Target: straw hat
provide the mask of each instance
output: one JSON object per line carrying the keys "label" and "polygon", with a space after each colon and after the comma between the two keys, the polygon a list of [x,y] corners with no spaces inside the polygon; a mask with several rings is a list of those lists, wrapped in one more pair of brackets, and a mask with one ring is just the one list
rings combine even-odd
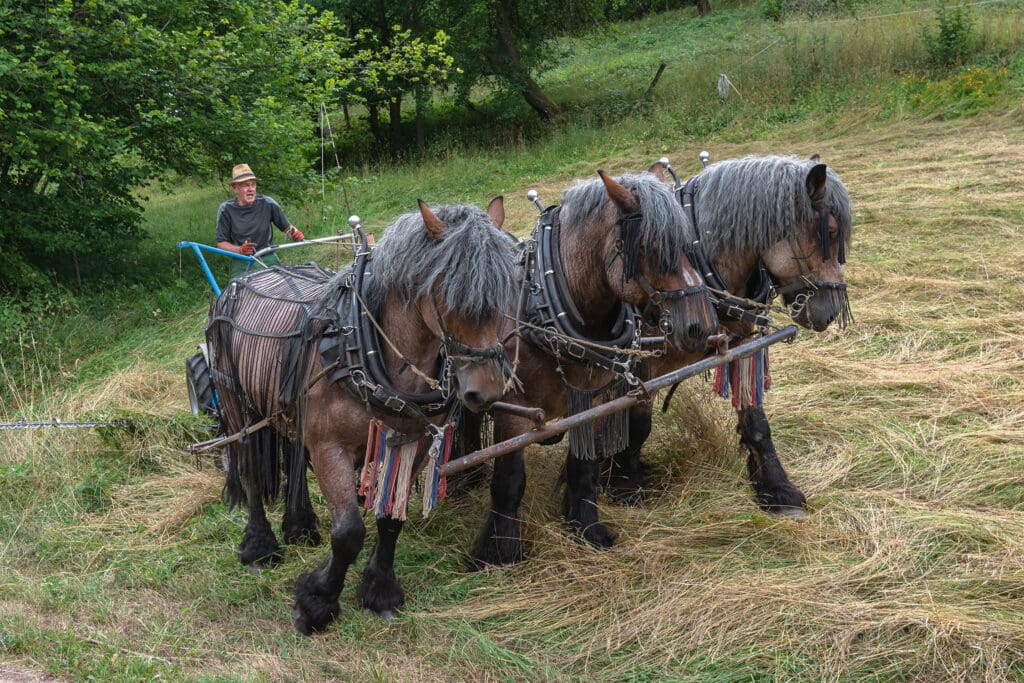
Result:
{"label": "straw hat", "polygon": [[234,184],[250,180],[259,180],[251,170],[248,164],[238,164],[233,167],[232,172],[232,176],[229,184],[234,185]]}

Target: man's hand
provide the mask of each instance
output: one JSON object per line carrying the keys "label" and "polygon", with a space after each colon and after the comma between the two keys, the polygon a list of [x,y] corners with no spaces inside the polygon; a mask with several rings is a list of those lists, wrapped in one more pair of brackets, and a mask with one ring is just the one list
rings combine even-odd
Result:
{"label": "man's hand", "polygon": [[251,240],[247,240],[247,241],[238,247],[238,253],[245,255],[250,255],[254,254],[255,250],[253,242]]}
{"label": "man's hand", "polygon": [[301,241],[305,239],[303,233],[293,226],[290,226],[286,232],[287,235],[294,241]]}

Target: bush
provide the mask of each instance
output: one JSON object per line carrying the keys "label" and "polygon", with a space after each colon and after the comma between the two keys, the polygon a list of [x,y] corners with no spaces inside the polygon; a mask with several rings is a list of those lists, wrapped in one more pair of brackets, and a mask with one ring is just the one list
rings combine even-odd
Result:
{"label": "bush", "polygon": [[922,31],[926,51],[932,64],[940,68],[959,67],[966,61],[972,38],[974,22],[968,7],[958,5],[952,9],[948,9],[944,1],[939,0],[936,7],[937,30],[933,32],[927,27]]}

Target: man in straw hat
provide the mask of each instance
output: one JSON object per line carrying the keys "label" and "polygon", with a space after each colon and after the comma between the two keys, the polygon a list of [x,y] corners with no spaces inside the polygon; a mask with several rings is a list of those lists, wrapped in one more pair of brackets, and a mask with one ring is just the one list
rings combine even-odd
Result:
{"label": "man in straw hat", "polygon": [[[249,256],[273,244],[272,224],[289,236],[294,241],[304,240],[304,234],[292,225],[277,202],[270,197],[255,193],[258,179],[247,164],[238,164],[233,167],[231,179],[229,183],[236,198],[222,203],[219,207],[217,215],[216,242],[218,248]],[[234,277],[244,272],[250,264],[245,260],[231,259],[230,276]],[[259,258],[267,267],[281,262],[276,254],[272,252]],[[257,262],[253,267],[263,267]]]}

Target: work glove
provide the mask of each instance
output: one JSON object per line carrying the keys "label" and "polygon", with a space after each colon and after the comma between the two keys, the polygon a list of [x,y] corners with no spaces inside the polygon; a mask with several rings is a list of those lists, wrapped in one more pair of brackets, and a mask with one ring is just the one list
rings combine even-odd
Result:
{"label": "work glove", "polygon": [[304,234],[292,225],[287,231],[288,236],[294,241],[299,241],[304,240]]}
{"label": "work glove", "polygon": [[239,248],[239,253],[243,255],[250,255],[254,254],[255,250],[254,245],[251,241],[247,240],[246,242],[242,244]]}

